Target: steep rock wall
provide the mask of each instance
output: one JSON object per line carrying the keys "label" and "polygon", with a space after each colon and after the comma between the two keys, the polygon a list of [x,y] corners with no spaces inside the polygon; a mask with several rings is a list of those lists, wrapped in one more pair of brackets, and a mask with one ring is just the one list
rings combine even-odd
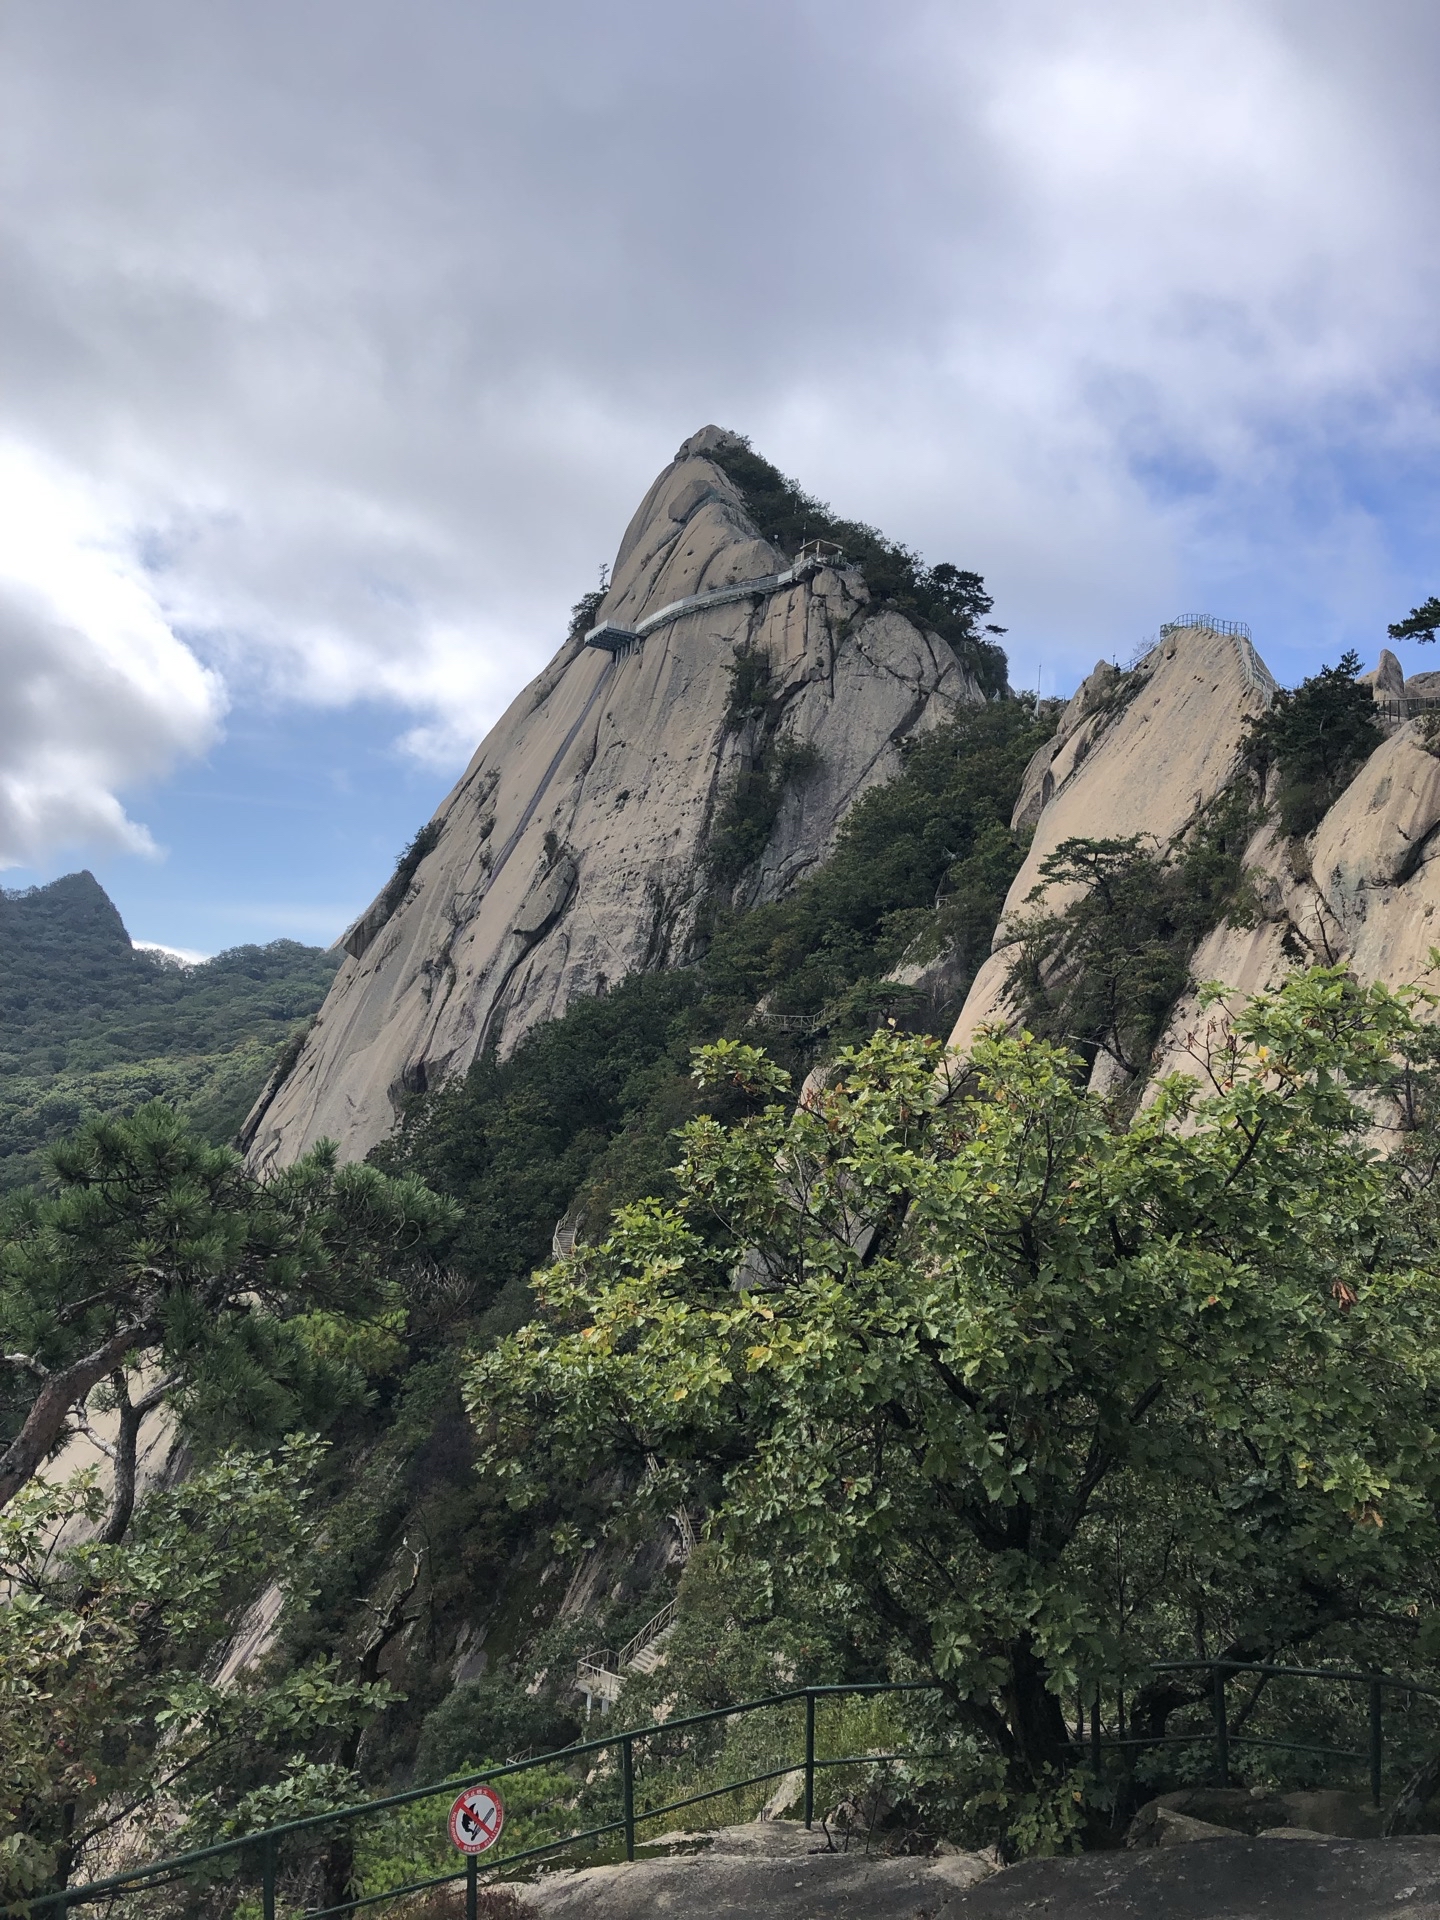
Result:
{"label": "steep rock wall", "polygon": [[[1407,695],[1413,700],[1431,689],[1399,680],[1399,665],[1388,652],[1368,680],[1393,727],[1305,843],[1289,842],[1268,822],[1255,833],[1244,855],[1260,910],[1252,926],[1220,925],[1202,942],[1190,962],[1191,990],[1180,1000],[1154,1057],[1151,1077],[1196,1066],[1190,1043],[1200,1024],[1196,992],[1202,983],[1219,979],[1242,997],[1273,987],[1295,966],[1344,962],[1363,980],[1399,985],[1424,975],[1431,946],[1440,946],[1440,760],[1427,744],[1428,718],[1398,719]],[[1009,894],[991,958],[977,976],[951,1037],[962,1050],[987,1023],[1014,1019],[1003,988],[1013,960],[1014,926],[1038,880],[1041,861],[1064,840],[1149,834],[1162,844],[1181,831],[1238,773],[1246,719],[1267,705],[1273,683],[1247,643],[1202,627],[1175,631],[1127,676],[1102,661],[1070,701],[1056,734],[1028,768],[1014,823],[1034,826],[1035,840]],[[1063,908],[1068,890],[1051,888],[1043,904]]]}
{"label": "steep rock wall", "polygon": [[[1068,704],[1055,737],[1038,752],[1027,770],[1013,824],[1034,826],[1034,837],[1026,859],[1010,889],[991,956],[975,979],[950,1039],[955,1048],[967,1047],[980,1027],[1010,1018],[1004,983],[1013,963],[1014,925],[1038,884],[1042,862],[1066,839],[1150,835],[1163,844],[1185,828],[1233,779],[1239,766],[1245,720],[1269,701],[1269,677],[1234,637],[1196,626],[1173,631],[1127,674],[1102,660]],[[1060,910],[1078,889],[1053,886],[1043,896],[1046,909]]]}
{"label": "steep rock wall", "polygon": [[[840,820],[863,790],[897,771],[901,742],[982,696],[944,642],[891,611],[871,611],[862,577],[841,562],[780,591],[684,613],[617,658],[574,637],[508,708],[434,817],[434,841],[397,901],[387,888],[348,936],[348,957],[296,1062],[250,1115],[245,1134],[253,1166],[288,1163],[321,1137],[336,1138],[347,1157],[360,1157],[389,1130],[404,1095],[467,1068],[487,1043],[507,1053],[531,1026],[633,972],[686,958],[706,884],[706,850],[729,783],[777,730],[814,749],[812,769],[787,786],[767,847],[736,890],[744,902],[778,897],[831,848]],[[631,626],[672,602],[786,569],[790,560],[759,537],[731,480],[705,455],[726,437],[711,427],[689,439],[651,487],[625,533],[599,619]],[[731,707],[735,655],[752,648],[769,657],[768,714],[736,723]]]}
{"label": "steep rock wall", "polygon": [[[1293,848],[1266,825],[1253,839],[1245,857],[1261,901],[1263,917],[1253,927],[1220,926],[1200,945],[1191,964],[1194,982],[1221,981],[1242,996],[1270,989],[1295,965],[1346,963],[1366,983],[1378,981],[1394,987],[1419,980],[1428,972],[1430,948],[1440,945],[1440,760],[1424,745],[1424,719],[1404,722],[1376,749],[1303,848]],[[1180,1003],[1157,1057],[1157,1074],[1188,1067],[1187,1037],[1198,1029],[1199,1012],[1193,993]]]}

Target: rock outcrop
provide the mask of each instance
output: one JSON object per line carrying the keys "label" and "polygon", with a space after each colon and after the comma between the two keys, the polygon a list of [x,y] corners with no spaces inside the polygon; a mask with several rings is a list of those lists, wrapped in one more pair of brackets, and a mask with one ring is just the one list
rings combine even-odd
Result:
{"label": "rock outcrop", "polygon": [[[1026,911],[1044,859],[1066,839],[1149,835],[1162,845],[1181,833],[1239,772],[1246,721],[1268,704],[1275,684],[1244,637],[1194,625],[1167,630],[1161,644],[1127,674],[1102,661],[1069,702],[1057,733],[1028,768],[1014,824],[1034,826],[1034,842],[1008,896],[991,957],[975,980],[952,1034],[952,1045],[962,1050],[985,1024],[1014,1018],[1005,996],[1017,919]],[[1431,714],[1404,719],[1407,686],[1388,651],[1368,679],[1391,729],[1306,842],[1289,841],[1268,822],[1253,837],[1243,857],[1260,909],[1249,926],[1220,925],[1201,943],[1190,963],[1193,986],[1219,979],[1243,996],[1269,989],[1296,965],[1344,962],[1363,980],[1397,985],[1421,978],[1440,936],[1440,754]],[[1193,990],[1181,999],[1152,1063],[1152,1077],[1194,1065],[1186,1040],[1196,1029],[1198,1010]],[[1052,886],[1042,898],[1049,909],[1066,905],[1066,890]]]}
{"label": "rock outcrop", "polygon": [[1120,1916],[1151,1915],[1168,1920],[1341,1920],[1381,1920],[1435,1920],[1440,1913],[1440,1848],[1434,1841],[1352,1840],[1306,1837],[1292,1832],[1284,1837],[1213,1839],[1203,1844],[1128,1851],[1100,1851],[1073,1858],[1031,1859],[956,1895],[938,1911],[943,1920],[1016,1920],[1032,1915],[1049,1920],[1120,1920]]}
{"label": "rock outcrop", "polygon": [[[487,1044],[506,1054],[533,1025],[631,973],[685,959],[708,882],[707,857],[735,777],[748,768],[779,784],[783,741],[795,747],[766,848],[733,885],[743,903],[778,897],[829,851],[841,818],[864,790],[897,771],[901,742],[983,696],[947,644],[891,610],[873,609],[860,572],[816,556],[778,588],[766,578],[792,572],[792,560],[761,538],[735,485],[708,455],[728,438],[713,426],[690,438],[650,489],[624,535],[597,622],[631,629],[680,600],[715,594],[653,627],[640,642],[609,651],[576,632],[496,724],[428,828],[412,871],[399,873],[345,938],[348,956],[303,1049],[245,1124],[252,1165],[287,1164],[322,1136],[336,1139],[347,1157],[360,1157],[388,1131],[405,1096],[465,1070]],[[763,698],[736,701],[735,661],[741,655],[764,656]],[[767,583],[741,598],[721,591],[751,581]]]}
{"label": "rock outcrop", "polygon": [[[1180,832],[1236,777],[1247,718],[1267,706],[1275,683],[1244,637],[1192,625],[1166,631],[1159,644],[1125,674],[1102,660],[1069,702],[1056,733],[1028,767],[1012,823],[1035,828],[1031,847],[1007,897],[991,957],[975,979],[952,1035],[952,1046],[966,1047],[980,1027],[1009,1017],[1004,985],[1012,964],[1015,922],[1026,910],[1044,860],[1067,839],[1151,836],[1162,845]],[[1076,890],[1052,887],[1043,895],[1046,908],[1059,909]]]}
{"label": "rock outcrop", "polygon": [[[1291,846],[1268,824],[1253,839],[1244,858],[1261,903],[1262,917],[1251,927],[1219,926],[1204,941],[1192,959],[1191,978],[1197,983],[1219,979],[1243,996],[1270,989],[1295,965],[1346,962],[1361,980],[1397,986],[1420,980],[1428,971],[1430,950],[1440,944],[1440,763],[1426,742],[1424,717],[1400,724],[1370,757],[1303,847]],[[1197,1012],[1192,995],[1181,1001],[1156,1061],[1157,1075],[1186,1065],[1185,1035],[1195,1028]]]}
{"label": "rock outcrop", "polygon": [[572,1872],[547,1872],[536,1885],[519,1888],[524,1906],[551,1920],[647,1920],[652,1915],[679,1912],[706,1916],[706,1920],[751,1920],[762,1913],[770,1920],[929,1920],[955,1895],[991,1877],[998,1864],[988,1856],[951,1849],[924,1856],[888,1857],[858,1841],[850,1851],[837,1848],[818,1824],[813,1832],[791,1821],[758,1821],[709,1833],[661,1836],[644,1850],[660,1857]]}

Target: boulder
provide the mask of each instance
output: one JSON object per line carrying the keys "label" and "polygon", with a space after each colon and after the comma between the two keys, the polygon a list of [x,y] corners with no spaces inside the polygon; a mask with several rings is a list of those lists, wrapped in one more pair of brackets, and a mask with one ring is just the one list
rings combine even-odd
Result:
{"label": "boulder", "polygon": [[946,1902],[996,1872],[992,1857],[955,1850],[924,1856],[882,1857],[857,1842],[847,1852],[832,1848],[822,1832],[788,1821],[769,1821],[728,1828],[713,1834],[663,1836],[651,1846],[663,1856],[576,1871],[547,1873],[523,1892],[524,1902],[549,1920],[646,1920],[667,1912],[724,1920],[904,1920],[919,1920],[944,1908]]}
{"label": "boulder", "polygon": [[1126,1836],[1126,1845],[1132,1849],[1153,1846],[1172,1846],[1207,1840],[1228,1840],[1234,1837],[1235,1829],[1215,1824],[1163,1807],[1156,1807],[1151,1817],[1140,1826],[1133,1822]]}
{"label": "boulder", "polygon": [[1289,1809],[1281,1796],[1253,1790],[1197,1787],[1173,1791],[1150,1800],[1137,1811],[1127,1830],[1125,1844],[1131,1848],[1176,1844],[1183,1840],[1238,1833],[1254,1836],[1266,1828],[1289,1824]]}
{"label": "boulder", "polygon": [[1395,707],[1403,714],[1405,709],[1407,686],[1405,675],[1398,659],[1389,649],[1382,649],[1378,665],[1372,672],[1362,678],[1361,684],[1369,687],[1377,700]]}

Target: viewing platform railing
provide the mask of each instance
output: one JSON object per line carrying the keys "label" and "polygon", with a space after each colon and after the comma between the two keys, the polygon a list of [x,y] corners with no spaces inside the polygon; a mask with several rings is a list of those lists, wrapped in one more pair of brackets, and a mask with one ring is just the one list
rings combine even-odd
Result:
{"label": "viewing platform railing", "polygon": [[[817,1708],[842,1697],[940,1691],[936,1683],[876,1681],[788,1689],[745,1702],[580,1741],[567,1748],[280,1824],[70,1887],[37,1892],[0,1910],[2,1920],[26,1920],[40,1914],[57,1916],[134,1891],[187,1887],[194,1893],[227,1867],[257,1881],[263,1920],[278,1920],[281,1853],[325,1846],[341,1831],[422,1800],[436,1800],[436,1825],[443,1827],[448,1801],[468,1786],[504,1781],[538,1768],[570,1768],[614,1752],[619,1772],[619,1809],[615,1816],[512,1852],[470,1858],[454,1870],[386,1888],[322,1908],[285,1907],[286,1920],[328,1920],[464,1880],[469,1920],[477,1920],[479,1874],[534,1866],[575,1849],[615,1841],[633,1861],[641,1826],[798,1771],[803,1775],[803,1819],[808,1828],[815,1819],[817,1777],[828,1769],[919,1761],[942,1765],[949,1755],[897,1751],[826,1755],[817,1750]],[[1139,1671],[1146,1680],[1189,1671],[1209,1678],[1199,1695],[1171,1712],[1203,1710],[1208,1724],[1159,1735],[1126,1729],[1124,1697],[1110,1693],[1108,1723],[1099,1693],[1075,1700],[1077,1725],[1070,1742],[1075,1763],[1102,1777],[1108,1755],[1118,1755],[1128,1771],[1139,1754],[1167,1748],[1210,1748],[1216,1784],[1230,1785],[1234,1751],[1249,1748],[1355,1763],[1366,1769],[1372,1802],[1383,1804],[1386,1694],[1401,1694],[1412,1709],[1418,1701],[1440,1702],[1440,1686],[1361,1669],[1293,1667],[1256,1662],[1189,1659],[1158,1662]],[[791,1703],[804,1708],[796,1751],[764,1770],[653,1805],[642,1805],[636,1781],[636,1746]],[[1264,1690],[1284,1680],[1362,1689],[1365,1705],[1366,1741],[1354,1749],[1245,1731]],[[1254,1680],[1250,1699],[1232,1713],[1227,1691],[1232,1681]],[[1426,1728],[1428,1743],[1440,1738],[1439,1722]]]}

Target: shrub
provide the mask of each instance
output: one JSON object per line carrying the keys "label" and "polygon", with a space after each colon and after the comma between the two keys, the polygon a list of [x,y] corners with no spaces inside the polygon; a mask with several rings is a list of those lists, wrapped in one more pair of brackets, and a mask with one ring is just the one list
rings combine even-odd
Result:
{"label": "shrub", "polygon": [[795,553],[805,539],[821,537],[842,545],[847,560],[860,567],[875,605],[894,607],[942,636],[987,695],[995,696],[1006,690],[1007,660],[996,638],[1006,630],[983,621],[994,605],[981,576],[944,561],[927,569],[920,556],[866,524],[841,518],[757,453],[743,439],[714,449],[708,456],[737,484],[760,534],[786,553]]}
{"label": "shrub", "polygon": [[1280,690],[1268,711],[1250,721],[1247,734],[1247,755],[1262,777],[1274,766],[1278,774],[1277,807],[1281,828],[1288,836],[1308,836],[1384,737],[1369,689],[1358,684],[1359,656],[1349,650],[1335,667],[1326,666],[1295,690]]}

